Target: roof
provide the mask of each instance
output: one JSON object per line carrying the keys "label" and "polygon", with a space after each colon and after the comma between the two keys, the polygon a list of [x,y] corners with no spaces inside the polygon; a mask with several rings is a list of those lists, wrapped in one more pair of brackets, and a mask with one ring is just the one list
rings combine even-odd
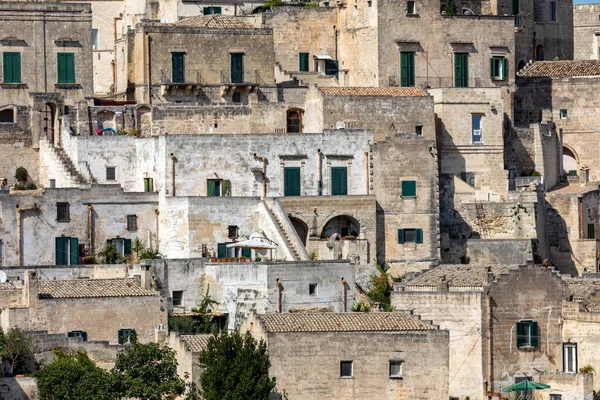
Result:
{"label": "roof", "polygon": [[488,267],[495,276],[518,269],[518,265],[502,266],[495,266],[463,264],[442,264],[424,272],[411,279],[404,281],[401,286],[410,287],[435,287],[444,280],[448,282],[449,287],[487,287],[487,279]]}
{"label": "roof", "polygon": [[0,290],[13,290],[17,289],[14,285],[13,283],[9,282],[0,282]]}
{"label": "roof", "polygon": [[600,76],[600,60],[564,60],[560,61],[537,61],[519,72],[519,77],[572,77],[595,76]]}
{"label": "roof", "polygon": [[328,95],[341,95],[364,96],[380,96],[403,97],[407,97],[426,96],[422,89],[411,87],[333,87],[319,87],[321,92]]}
{"label": "roof", "polygon": [[292,333],[297,332],[316,333],[339,332],[389,332],[412,331],[424,331],[436,329],[435,327],[405,313],[395,312],[372,312],[366,313],[359,312],[355,313],[282,313],[264,314],[257,316],[262,322],[266,332],[273,333]]}
{"label": "roof", "polygon": [[208,334],[202,334],[200,335],[181,335],[179,340],[182,340],[189,351],[194,352],[201,352],[207,347],[209,339],[212,335]]}
{"label": "roof", "polygon": [[157,296],[156,292],[141,288],[139,280],[132,278],[125,278],[123,279],[91,279],[69,280],[57,280],[39,281],[38,286],[38,297],[42,299],[90,298],[112,297]]}
{"label": "roof", "polygon": [[600,278],[563,278],[566,283],[567,283],[574,301],[580,301],[589,299],[596,291],[600,290]]}
{"label": "roof", "polygon": [[572,195],[580,195],[584,194],[598,190],[598,184],[589,184],[587,185],[570,185],[559,187],[553,188],[547,193],[551,194]]}
{"label": "roof", "polygon": [[219,28],[251,29],[256,28],[239,17],[216,14],[215,15],[205,16],[196,16],[183,19],[175,23],[175,25],[182,26],[200,27]]}

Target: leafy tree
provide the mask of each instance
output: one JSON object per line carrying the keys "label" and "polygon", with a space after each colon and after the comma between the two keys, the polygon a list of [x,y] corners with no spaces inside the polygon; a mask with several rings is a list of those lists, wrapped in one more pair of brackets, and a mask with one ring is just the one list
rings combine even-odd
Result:
{"label": "leafy tree", "polygon": [[28,178],[28,171],[23,167],[18,167],[16,170],[15,174],[15,178],[16,178],[18,182],[23,184],[27,182]]}
{"label": "leafy tree", "polygon": [[94,362],[83,352],[72,352],[66,353],[60,350],[55,350],[56,358],[52,363],[43,366],[36,375],[40,398],[44,400],[115,400],[120,398],[113,389],[116,377],[96,366]]}
{"label": "leafy tree", "polygon": [[210,314],[212,311],[212,306],[218,304],[218,301],[212,300],[209,294],[209,286],[207,289],[199,306],[191,310],[198,315],[181,317],[177,316],[170,316],[168,321],[169,329],[180,333],[181,334],[202,334],[211,333],[217,326],[216,322]]}
{"label": "leafy tree", "polygon": [[33,359],[32,337],[26,332],[19,329],[11,329],[5,334],[0,328],[0,359],[4,359],[9,361],[11,365],[9,372],[11,374],[30,372],[29,364]]}
{"label": "leafy tree", "polygon": [[383,310],[389,312],[393,310],[393,308],[391,305],[391,287],[389,274],[378,264],[379,275],[372,277],[372,286],[371,290],[367,294],[368,299],[375,303],[380,303]]}
{"label": "leafy tree", "polygon": [[366,303],[362,301],[358,302],[357,302],[352,305],[351,310],[353,312],[370,312],[371,309],[370,308],[369,304]]}
{"label": "leafy tree", "polygon": [[151,260],[163,258],[159,251],[158,249],[153,250],[144,248],[138,253],[138,259],[141,260]]}
{"label": "leafy tree", "polygon": [[137,398],[141,400],[159,400],[171,398],[171,396],[183,394],[185,390],[185,383],[177,374],[177,364],[175,351],[167,346],[151,343],[145,345],[138,343],[135,334],[132,339],[132,345],[122,352],[118,353],[113,373],[118,376],[119,392],[122,397]]}
{"label": "leafy tree", "polygon": [[269,366],[269,358],[265,341],[257,342],[248,331],[243,337],[238,331],[230,333],[224,331],[219,334],[215,334],[210,338],[206,349],[201,352],[199,358],[199,366],[204,369],[200,379],[202,397],[206,400],[266,400],[275,388],[276,384],[275,378],[269,378],[268,370]]}

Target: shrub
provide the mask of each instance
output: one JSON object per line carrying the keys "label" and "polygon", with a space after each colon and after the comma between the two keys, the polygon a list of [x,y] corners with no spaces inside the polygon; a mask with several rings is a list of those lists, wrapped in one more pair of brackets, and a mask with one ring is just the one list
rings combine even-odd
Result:
{"label": "shrub", "polygon": [[16,169],[15,178],[16,178],[18,182],[23,183],[27,182],[28,178],[28,172],[24,167],[20,167]]}
{"label": "shrub", "polygon": [[36,184],[35,183],[31,183],[26,186],[26,190],[36,190],[37,188]]}

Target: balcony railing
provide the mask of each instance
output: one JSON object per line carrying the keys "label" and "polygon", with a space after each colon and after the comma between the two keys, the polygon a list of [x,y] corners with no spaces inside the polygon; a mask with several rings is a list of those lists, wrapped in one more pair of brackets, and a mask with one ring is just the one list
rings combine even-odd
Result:
{"label": "balcony railing", "polygon": [[163,69],[160,69],[160,84],[169,84],[176,85],[180,84],[183,85],[187,84],[206,85],[205,81],[201,75],[199,69],[187,70],[184,74],[184,78],[182,82],[174,82],[172,79],[172,71]]}
{"label": "balcony railing", "polygon": [[220,70],[220,84],[230,84],[234,85],[237,84],[242,85],[265,86],[268,84],[264,81],[257,70],[250,70],[242,72],[242,78],[240,82],[232,82],[231,75],[232,75],[230,70]]}

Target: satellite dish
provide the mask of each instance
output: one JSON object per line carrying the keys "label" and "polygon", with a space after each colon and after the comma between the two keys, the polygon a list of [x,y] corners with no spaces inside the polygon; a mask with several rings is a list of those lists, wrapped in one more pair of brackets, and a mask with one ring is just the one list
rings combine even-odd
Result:
{"label": "satellite dish", "polygon": [[5,272],[0,270],[0,283],[3,283],[7,281],[7,276]]}

